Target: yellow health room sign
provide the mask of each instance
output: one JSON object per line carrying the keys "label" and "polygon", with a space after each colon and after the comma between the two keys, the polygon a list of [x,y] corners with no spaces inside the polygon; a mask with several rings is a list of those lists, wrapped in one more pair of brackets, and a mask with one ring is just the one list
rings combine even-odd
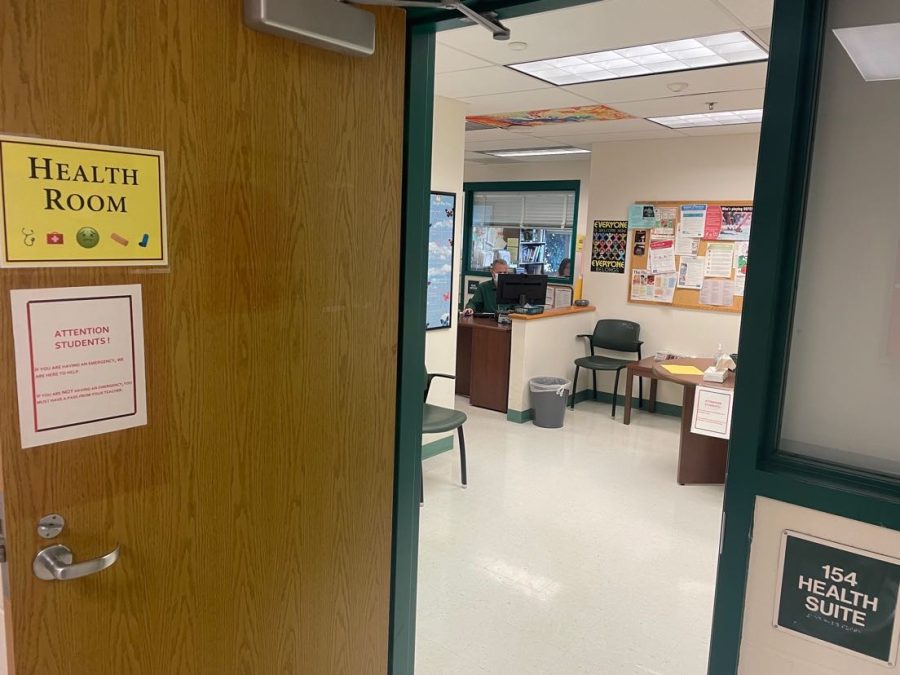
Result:
{"label": "yellow health room sign", "polygon": [[0,183],[2,202],[0,217],[3,233],[1,267],[167,265],[164,160],[162,152],[157,151],[0,135]]}

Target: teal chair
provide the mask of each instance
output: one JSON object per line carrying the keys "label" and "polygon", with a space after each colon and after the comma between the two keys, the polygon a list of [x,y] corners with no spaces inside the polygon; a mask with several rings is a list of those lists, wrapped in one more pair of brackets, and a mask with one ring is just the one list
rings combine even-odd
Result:
{"label": "teal chair", "polygon": [[[430,374],[426,372],[426,378],[424,392],[425,399],[422,430],[424,434],[441,433],[456,430],[458,434],[461,469],[461,482],[464,488],[467,484],[467,477],[465,445],[463,426],[467,419],[465,413],[449,408],[428,404],[427,399],[433,379],[440,378],[455,380],[455,376],[444,374]],[[419,469],[420,489],[420,503],[424,503],[424,493],[421,463]]]}

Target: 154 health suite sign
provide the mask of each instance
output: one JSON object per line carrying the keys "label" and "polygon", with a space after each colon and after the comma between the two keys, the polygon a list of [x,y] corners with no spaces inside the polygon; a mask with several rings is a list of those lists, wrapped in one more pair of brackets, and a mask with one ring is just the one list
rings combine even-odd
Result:
{"label": "154 health suite sign", "polygon": [[883,665],[893,665],[896,661],[898,635],[897,612],[900,577],[900,560],[785,529],[783,533],[774,622],[776,628]]}

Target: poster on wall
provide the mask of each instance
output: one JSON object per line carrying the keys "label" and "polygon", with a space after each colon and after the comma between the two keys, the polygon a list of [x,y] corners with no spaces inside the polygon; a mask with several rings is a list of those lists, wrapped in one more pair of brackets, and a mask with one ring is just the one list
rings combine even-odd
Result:
{"label": "poster on wall", "polygon": [[721,206],[721,229],[718,238],[724,240],[749,241],[752,221],[752,215],[753,207],[749,205],[745,206]]}
{"label": "poster on wall", "polygon": [[16,290],[10,292],[22,448],[27,448],[145,425],[147,420],[141,285],[105,286]]}
{"label": "poster on wall", "polygon": [[773,624],[777,629],[883,665],[894,665],[896,660],[898,633],[897,613],[900,578],[900,560],[876,553],[793,531],[784,529],[782,536]]}
{"label": "poster on wall", "polygon": [[624,274],[627,247],[628,229],[628,222],[620,220],[593,220],[593,234],[591,264],[591,271],[611,273]]}
{"label": "poster on wall", "polygon": [[426,330],[449,328],[452,322],[452,308],[453,271],[455,207],[456,195],[451,193],[431,192],[428,238],[428,254],[426,316]]}
{"label": "poster on wall", "polygon": [[0,267],[150,266],[167,264],[166,203],[164,157],[160,151],[0,135],[0,228]]}

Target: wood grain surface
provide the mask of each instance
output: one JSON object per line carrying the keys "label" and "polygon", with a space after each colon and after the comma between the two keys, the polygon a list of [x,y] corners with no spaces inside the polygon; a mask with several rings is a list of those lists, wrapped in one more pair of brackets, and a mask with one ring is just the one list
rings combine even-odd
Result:
{"label": "wood grain surface", "polygon": [[[2,460],[7,521],[15,675],[257,675],[386,673],[387,663],[402,157],[404,14],[398,10],[377,10],[377,51],[373,58],[352,58],[246,29],[238,0],[5,0],[0,6],[0,132],[163,150],[166,156],[170,261],[169,270],[103,269],[0,271],[0,371]],[[143,284],[149,415],[147,427],[22,451],[19,443],[8,289],[123,283]],[[102,574],[69,583],[41,583],[31,573],[32,558],[44,543],[34,531],[41,514],[63,513],[68,526],[59,539],[85,560],[122,544],[120,563]]]}

